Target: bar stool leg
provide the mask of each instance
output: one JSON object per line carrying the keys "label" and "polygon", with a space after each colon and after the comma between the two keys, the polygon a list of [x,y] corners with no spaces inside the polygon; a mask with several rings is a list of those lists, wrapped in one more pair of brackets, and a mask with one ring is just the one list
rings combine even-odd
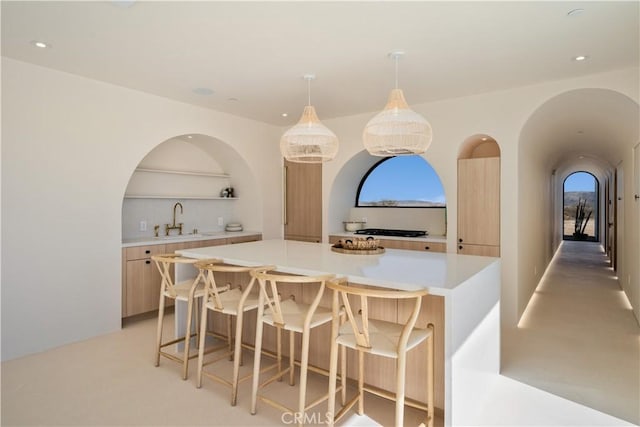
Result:
{"label": "bar stool leg", "polygon": [[262,297],[260,297],[259,302],[257,316],[255,343],[254,365],[252,381],[252,391],[251,414],[255,416],[257,405],[257,395],[259,384],[261,353],[263,329],[263,325],[262,318],[264,310],[264,301]]}
{"label": "bar stool leg", "polygon": [[231,405],[236,407],[237,399],[238,384],[239,374],[239,368],[242,362],[242,339],[243,317],[243,311],[239,311],[237,316],[236,325],[235,337],[233,359],[234,364],[232,386],[232,392]]}
{"label": "bar stool leg", "polygon": [[185,333],[184,349],[183,362],[183,380],[186,380],[188,375],[188,365],[190,345],[191,335],[191,327],[193,312],[193,300],[191,297],[188,302],[187,323]]}
{"label": "bar stool leg", "polygon": [[396,397],[395,422],[397,426],[403,425],[404,410],[405,392],[405,385],[406,363],[406,353],[401,352],[398,356],[397,362],[396,379]]}
{"label": "bar stool leg", "polygon": [[[310,331],[308,327],[305,327],[302,336],[302,343],[300,367],[299,403],[299,412],[300,420],[305,420],[306,398],[307,377],[308,369],[309,343],[310,337]],[[301,421],[299,425],[303,425]]]}
{"label": "bar stool leg", "polygon": [[198,360],[197,377],[197,388],[201,388],[202,384],[203,367],[204,357],[204,352],[206,337],[206,330],[208,309],[204,306],[203,306],[200,325],[199,346]]}
{"label": "bar stool leg", "polygon": [[358,412],[357,410],[358,415],[363,415],[364,411],[364,352],[358,349],[358,368],[359,372],[358,377],[358,394],[359,392],[358,401]]}
{"label": "bar stool leg", "polygon": [[[329,373],[329,377],[328,412],[329,418],[327,421],[329,426],[331,427],[334,425],[335,413],[335,400],[336,386],[337,368],[338,350],[339,344],[335,340],[332,332],[332,338],[330,354]],[[344,371],[342,371],[343,379],[344,377]],[[344,405],[344,402],[341,403]],[[344,379],[343,382],[344,385]]]}
{"label": "bar stool leg", "polygon": [[227,338],[228,342],[229,360],[233,360],[234,354],[232,353],[233,349],[232,332],[232,320],[231,315],[226,314],[227,326]]}
{"label": "bar stool leg", "polygon": [[295,331],[290,331],[289,338],[289,385],[295,385],[295,376],[294,378],[295,370]]}
{"label": "bar stool leg", "polygon": [[157,329],[156,350],[155,367],[159,366],[160,360],[160,355],[162,339],[163,329],[163,323],[165,304],[165,296],[161,294],[159,304],[158,322]]}

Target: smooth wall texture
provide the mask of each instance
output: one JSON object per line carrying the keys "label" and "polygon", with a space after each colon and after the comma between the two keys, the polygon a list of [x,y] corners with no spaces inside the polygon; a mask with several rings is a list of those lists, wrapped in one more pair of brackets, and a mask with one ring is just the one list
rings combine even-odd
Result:
{"label": "smooth wall texture", "polygon": [[[122,197],[132,172],[145,155],[158,144],[172,137],[194,133],[210,136],[228,144],[242,157],[257,179],[256,197],[241,200],[254,206],[251,216],[266,238],[281,237],[281,163],[278,141],[283,129],[4,58],[2,64],[2,359],[9,359],[119,329],[120,325],[120,266]],[[530,235],[548,235],[549,209],[534,213],[522,205],[520,181],[545,176],[539,163],[527,164],[528,159],[519,155],[522,128],[534,111],[548,99],[572,89],[588,87],[606,88],[622,93],[638,102],[638,68],[633,68],[567,80],[411,106],[430,120],[434,131],[434,142],[425,157],[439,174],[447,196],[447,237],[449,251],[455,251],[457,204],[457,157],[461,145],[469,136],[481,133],[493,137],[501,148],[501,239],[502,261],[501,322],[504,327],[514,327],[537,282],[527,271],[520,274],[521,260],[535,260],[544,270],[550,251],[547,237],[529,241],[520,235],[521,224],[531,224]],[[340,148],[337,158],[323,167],[323,230],[328,233],[330,193],[342,168],[362,150],[361,131],[373,113],[322,121],[340,137]],[[631,263],[640,258],[637,240],[627,239],[619,253]],[[625,200],[632,200],[632,165],[625,166]],[[629,272],[629,285],[637,290],[640,285],[637,270]],[[381,91],[381,109],[388,94]],[[549,193],[541,187],[536,194],[542,196]],[[630,222],[634,211],[625,214]],[[541,186],[549,187],[549,177]]]}
{"label": "smooth wall texture", "polygon": [[[457,235],[457,159],[462,145],[468,137],[478,134],[489,135],[497,141],[501,151],[501,246],[502,268],[501,321],[503,329],[515,327],[552,256],[552,211],[551,170],[543,159],[518,155],[524,144],[532,144],[525,152],[535,152],[535,140],[523,139],[522,132],[526,123],[541,105],[560,94],[581,88],[603,88],[618,92],[638,103],[638,68],[630,68],[616,71],[477,95],[410,106],[426,117],[432,125],[434,136],[433,142],[424,156],[439,174],[447,196],[447,246],[449,252],[455,252]],[[326,164],[323,171],[323,199],[328,201],[334,186],[342,185],[341,170],[362,151],[361,132],[372,113],[322,121],[339,136],[341,145],[336,159]],[[636,260],[640,258],[640,247],[627,239],[619,251]],[[334,208],[324,204],[324,231],[336,220],[327,214]],[[630,286],[640,289],[640,277],[630,278]],[[626,198],[633,198],[628,184],[625,189]],[[381,91],[381,107],[386,94]],[[630,150],[635,143],[626,140]]]}
{"label": "smooth wall texture", "polygon": [[121,222],[123,195],[133,170],[149,151],[159,144],[175,136],[194,133],[211,136],[232,146],[260,179],[257,191],[261,197],[252,201],[254,224],[260,224],[265,238],[281,236],[280,213],[281,206],[279,165],[281,161],[278,147],[279,129],[267,125],[17,61],[2,58],[2,359],[5,360],[120,329],[121,322]]}

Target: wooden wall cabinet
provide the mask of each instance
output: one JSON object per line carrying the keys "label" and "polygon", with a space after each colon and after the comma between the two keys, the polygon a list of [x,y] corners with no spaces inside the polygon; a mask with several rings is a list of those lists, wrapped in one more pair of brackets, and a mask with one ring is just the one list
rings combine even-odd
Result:
{"label": "wooden wall cabinet", "polygon": [[[158,254],[173,253],[178,250],[238,243],[259,240],[263,237],[259,234],[220,239],[202,240],[153,245],[130,247],[123,249],[122,313],[123,318],[159,309],[159,304],[161,277],[157,268],[151,257]],[[173,305],[173,300],[167,299],[167,306]]]}
{"label": "wooden wall cabinet", "polygon": [[285,160],[283,182],[284,180],[284,240],[293,240],[317,242],[322,241],[322,164],[301,163],[289,162]]}
{"label": "wooden wall cabinet", "polygon": [[458,159],[458,253],[473,255],[500,256],[500,157],[495,157]]}

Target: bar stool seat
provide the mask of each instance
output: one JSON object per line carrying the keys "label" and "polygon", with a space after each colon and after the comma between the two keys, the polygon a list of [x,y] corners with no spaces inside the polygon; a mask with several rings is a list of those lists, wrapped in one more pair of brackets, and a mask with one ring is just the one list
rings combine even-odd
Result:
{"label": "bar stool seat", "polygon": [[[281,410],[297,415],[298,424],[303,423],[305,411],[328,399],[328,393],[309,403],[306,402],[307,376],[308,370],[313,369],[308,365],[310,333],[312,329],[330,322],[334,313],[328,308],[319,306],[324,290],[326,282],[336,276],[332,275],[302,276],[291,275],[274,272],[259,272],[253,271],[252,276],[258,279],[260,287],[260,300],[257,317],[252,394],[251,414],[256,414],[258,397],[264,402]],[[290,385],[294,385],[294,369],[296,364],[294,354],[294,332],[302,335],[301,343],[299,385],[297,408],[289,408],[270,396],[264,395],[258,395],[258,389],[265,387],[274,381],[279,380],[288,373]],[[270,366],[261,369],[261,356],[263,329],[264,324],[276,327],[277,339],[276,349],[277,353],[277,362]],[[279,292],[279,285],[300,284],[304,286],[319,285],[310,305],[291,298],[282,298]],[[290,332],[289,343],[289,366],[283,370],[281,365],[282,357],[282,330]],[[273,369],[278,370],[266,380],[260,383],[260,374]]]}
{"label": "bar stool seat", "polygon": [[[399,427],[403,426],[404,416],[404,405],[409,403],[405,398],[405,385],[407,353],[425,341],[427,352],[426,363],[427,377],[424,384],[427,391],[427,405],[411,402],[411,405],[428,412],[424,425],[433,427],[434,419],[434,380],[433,325],[429,324],[425,330],[415,326],[420,310],[422,298],[429,293],[426,289],[411,291],[394,290],[348,284],[345,278],[328,281],[327,288],[333,290],[333,312],[329,387],[328,424],[332,425],[337,421],[352,407],[358,402],[357,413],[361,416],[364,412],[364,392],[370,392],[382,397],[395,401],[395,425]],[[345,404],[339,412],[335,415],[335,399],[338,353],[338,349],[350,348],[357,352],[358,360],[358,391],[354,397]],[[370,354],[396,359],[396,391],[392,393],[365,386],[364,381],[364,354]],[[369,318],[369,310],[370,300],[382,300],[402,300],[413,301],[413,308],[407,320],[403,324]],[[339,310],[344,310],[348,321],[340,325]]]}
{"label": "bar stool seat", "polygon": [[[231,387],[231,405],[235,407],[237,399],[238,384],[252,376],[249,374],[241,378],[239,376],[239,368],[242,361],[242,336],[244,313],[256,309],[259,304],[258,292],[252,292],[256,279],[250,276],[249,272],[256,271],[265,272],[276,268],[272,266],[249,267],[230,265],[205,260],[195,264],[204,280],[205,284],[203,293],[205,298],[201,313],[199,355],[198,360],[197,383],[199,389],[202,385],[202,378],[205,376],[221,384]],[[224,346],[213,346],[205,351],[205,339],[207,334],[208,318],[209,311],[215,312],[226,315],[227,333],[226,339],[228,347],[226,352],[205,363],[203,355],[226,348]],[[233,372],[231,381],[204,369],[207,366],[226,358],[233,359]],[[221,274],[245,275],[246,283],[242,280],[234,280],[235,284],[228,281],[229,276],[224,276],[220,282],[225,284],[220,286],[215,276]],[[234,339],[231,329],[231,318],[236,317],[236,330]],[[219,334],[211,332],[216,337],[220,338]]]}
{"label": "bar stool seat", "polygon": [[[196,313],[193,308],[194,302],[201,299],[204,295],[204,277],[199,271],[195,278],[181,281],[176,284],[174,277],[176,264],[193,265],[199,260],[183,257],[176,254],[163,254],[151,256],[161,275],[161,287],[158,316],[155,358],[155,366],[159,366],[161,356],[182,364],[183,368],[182,376],[186,381],[188,374],[188,363],[190,359],[197,357],[197,354],[190,355],[190,342],[193,337],[197,337],[199,332],[197,314],[195,317],[196,331],[191,333],[192,318]],[[187,311],[186,328],[181,337],[167,341],[163,341],[163,331],[165,307],[167,298],[187,302]],[[183,348],[181,357],[163,350],[163,348],[183,342]],[[219,263],[221,260],[208,260],[213,263]],[[176,331],[177,335],[181,331]]]}

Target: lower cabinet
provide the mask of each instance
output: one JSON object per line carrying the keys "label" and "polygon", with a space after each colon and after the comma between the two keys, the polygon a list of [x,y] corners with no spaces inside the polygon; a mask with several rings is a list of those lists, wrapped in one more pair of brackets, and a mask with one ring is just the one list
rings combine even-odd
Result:
{"label": "lower cabinet", "polygon": [[471,255],[481,256],[500,257],[500,246],[486,245],[476,245],[459,243],[458,248],[458,254]]}
{"label": "lower cabinet", "polygon": [[[440,242],[425,242],[408,240],[380,239],[380,246],[390,249],[400,249],[422,251],[439,252],[446,253],[446,243]],[[329,243],[333,244],[342,239],[347,238],[344,236],[331,235],[329,238]]]}
{"label": "lower cabinet", "polygon": [[[261,234],[228,238],[182,242],[167,244],[140,246],[124,248],[122,267],[123,271],[122,290],[122,317],[128,317],[159,309],[161,276],[151,257],[154,255],[172,253],[178,250],[262,240]],[[167,305],[172,305],[174,300],[167,300]]]}

